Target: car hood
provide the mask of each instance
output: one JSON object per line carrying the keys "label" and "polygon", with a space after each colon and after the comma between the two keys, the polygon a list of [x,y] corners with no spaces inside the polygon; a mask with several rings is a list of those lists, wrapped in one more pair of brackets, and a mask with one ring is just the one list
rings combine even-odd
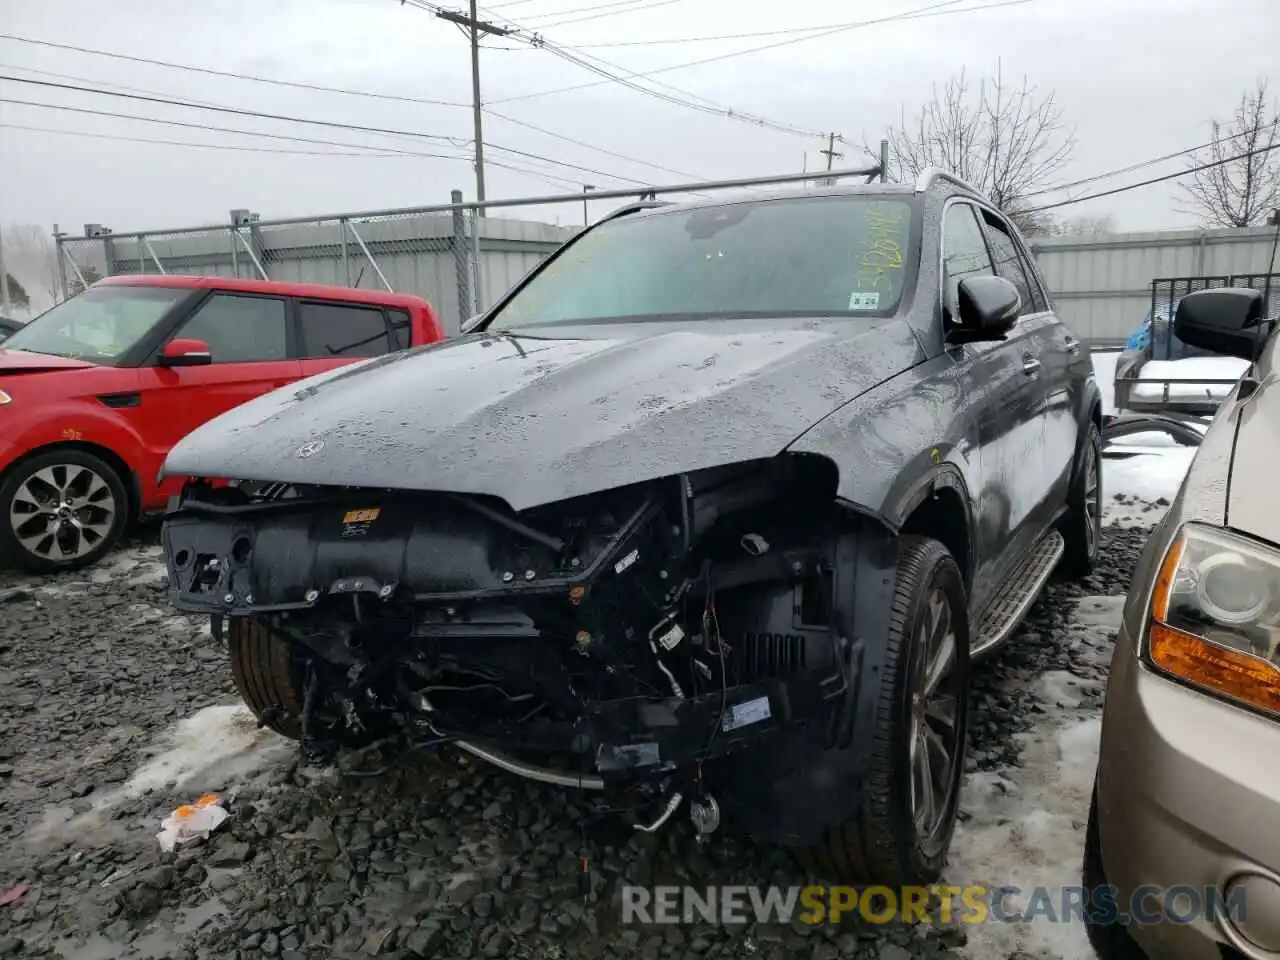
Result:
{"label": "car hood", "polygon": [[1272,374],[1238,409],[1238,425],[1227,498],[1226,522],[1232,528],[1280,546],[1280,499],[1275,498],[1275,451],[1280,448],[1280,385]]}
{"label": "car hood", "polygon": [[5,349],[0,345],[0,376],[8,374],[29,373],[88,368],[96,365],[90,362],[78,359],[24,351],[15,349]]}
{"label": "car hood", "polygon": [[475,334],[365,362],[307,380],[238,407],[191,433],[173,449],[164,466],[165,475],[229,477],[252,480],[465,492],[497,496],[518,510],[579,495],[717,465],[772,457],[838,406],[923,359],[918,342],[904,320],[706,320],[691,324],[621,323],[531,330],[528,335]]}

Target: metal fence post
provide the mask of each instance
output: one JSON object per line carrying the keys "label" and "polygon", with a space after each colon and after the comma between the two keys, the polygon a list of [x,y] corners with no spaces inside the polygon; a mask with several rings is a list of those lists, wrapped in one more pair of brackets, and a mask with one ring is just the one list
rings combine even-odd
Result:
{"label": "metal fence post", "polygon": [[53,236],[55,248],[54,255],[56,263],[58,287],[62,300],[69,299],[69,293],[63,251],[63,235],[59,229],[59,225],[55,223],[53,227]]}
{"label": "metal fence post", "polygon": [[472,287],[474,302],[474,313],[478,315],[483,311],[482,272],[481,263],[481,211],[475,208],[472,212],[471,221],[471,229],[472,243],[471,247]]}
{"label": "metal fence post", "polygon": [[340,251],[342,270],[345,285],[350,286],[350,270],[347,228],[348,221],[346,217],[339,218],[340,238]]}
{"label": "metal fence post", "polygon": [[[452,212],[453,220],[453,230],[452,245],[454,254],[456,271],[457,297],[459,309],[459,326],[471,317],[472,299],[470,288],[469,252],[467,244],[467,236],[465,213],[460,206],[455,206]],[[463,197],[462,190],[451,190],[451,202],[456,205],[461,204]]]}
{"label": "metal fence post", "polygon": [[105,264],[105,276],[114,276],[116,273],[116,263],[114,247],[114,238],[110,235],[104,235],[102,240]]}

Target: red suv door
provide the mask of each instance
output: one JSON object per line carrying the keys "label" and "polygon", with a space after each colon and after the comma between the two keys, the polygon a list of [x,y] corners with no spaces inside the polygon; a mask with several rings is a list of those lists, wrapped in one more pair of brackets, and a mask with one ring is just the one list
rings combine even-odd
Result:
{"label": "red suv door", "polygon": [[304,376],[310,376],[364,358],[382,355],[410,344],[410,318],[406,311],[352,303],[332,301],[302,300],[298,305],[300,345],[299,350]]}
{"label": "red suv door", "polygon": [[[174,444],[197,427],[240,404],[301,378],[302,366],[290,346],[287,298],[227,292],[212,292],[168,338],[198,339],[208,343],[213,362],[203,366],[162,367],[154,364],[140,369],[141,399],[135,411],[149,447],[153,449],[157,468]],[[144,498],[158,508],[181,487],[181,478],[172,478],[160,489],[152,487],[155,471],[141,477]]]}

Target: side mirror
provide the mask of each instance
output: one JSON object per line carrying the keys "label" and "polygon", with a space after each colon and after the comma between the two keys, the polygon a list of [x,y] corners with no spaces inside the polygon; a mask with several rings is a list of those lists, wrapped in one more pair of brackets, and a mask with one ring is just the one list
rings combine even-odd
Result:
{"label": "side mirror", "polygon": [[212,363],[212,357],[209,345],[206,341],[190,338],[174,338],[163,347],[157,361],[159,366],[168,367],[179,367],[205,365]]}
{"label": "side mirror", "polygon": [[959,324],[952,332],[951,339],[960,342],[1002,340],[1017,321],[1022,304],[1019,291],[1011,282],[1001,277],[983,275],[966,278],[959,283],[957,293]]}
{"label": "side mirror", "polygon": [[1247,288],[1223,288],[1193,292],[1184,297],[1178,305],[1174,321],[1174,332],[1178,339],[1189,345],[1219,354],[1255,361],[1268,332],[1263,326],[1263,298],[1260,291]]}
{"label": "side mirror", "polygon": [[464,335],[469,333],[477,327],[485,318],[486,314],[483,313],[474,315],[461,324],[460,329],[460,334]]}

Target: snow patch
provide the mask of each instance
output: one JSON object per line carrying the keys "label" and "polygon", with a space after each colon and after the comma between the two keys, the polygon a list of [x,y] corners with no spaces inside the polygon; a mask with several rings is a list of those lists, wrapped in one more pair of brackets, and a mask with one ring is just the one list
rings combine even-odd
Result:
{"label": "snow patch", "polygon": [[[83,812],[66,805],[47,807],[40,822],[27,834],[28,841],[39,846],[48,841],[71,841],[88,847],[110,842],[127,829],[127,825],[113,818],[114,809],[127,800],[140,797],[150,791],[170,789],[192,799],[206,792],[224,792],[283,766],[297,756],[295,745],[266,728],[258,729],[256,720],[244,704],[208,706],[173,725],[152,743],[153,755],[120,787],[94,794],[91,806]],[[116,748],[115,739],[128,740],[122,731],[102,750],[109,755]],[[145,824],[154,834],[155,823]]]}
{"label": "snow patch", "polygon": [[1092,352],[1091,357],[1096,379],[1101,392],[1102,404],[1103,416],[1116,413],[1114,398],[1114,385],[1115,369],[1121,352],[1108,352]]}
{"label": "snow patch", "polygon": [[258,728],[256,719],[245,705],[236,704],[208,707],[178,722],[160,741],[166,749],[138,769],[121,790],[124,796],[136,797],[169,784],[188,791],[204,792],[224,789],[267,767],[290,758],[297,748],[267,728]]}
{"label": "snow patch", "polygon": [[[976,773],[965,778],[960,801],[964,818],[957,828],[947,871],[947,883],[963,886],[974,884],[1018,888],[1004,899],[1007,912],[1026,908],[1035,887],[1047,887],[1055,912],[1063,913],[1063,887],[1080,885],[1084,830],[1097,760],[1101,721],[1094,708],[1085,706],[1086,694],[1100,692],[1102,681],[1053,670],[1038,677],[1030,688],[1043,710],[1044,722],[1017,737],[1021,750],[1019,766]],[[1025,925],[994,921],[967,927],[968,941],[961,953],[976,960],[1014,956],[1038,960],[1095,960],[1082,922],[1074,915],[1055,923],[1040,915]],[[1070,629],[1081,635],[1082,647],[1096,651],[1095,660],[1109,651],[1123,611],[1123,597],[1096,596],[1080,600]],[[1010,678],[1008,686],[1021,685],[1021,681]]]}

